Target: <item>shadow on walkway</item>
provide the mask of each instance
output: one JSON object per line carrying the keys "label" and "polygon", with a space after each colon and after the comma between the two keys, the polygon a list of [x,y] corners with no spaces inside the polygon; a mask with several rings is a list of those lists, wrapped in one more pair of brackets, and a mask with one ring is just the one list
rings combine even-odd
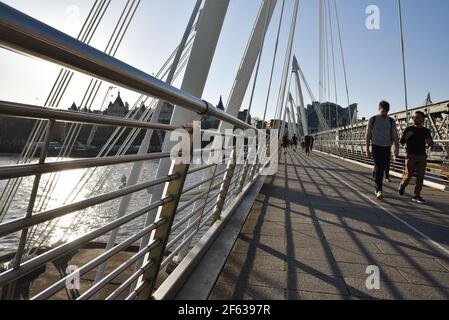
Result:
{"label": "shadow on walkway", "polygon": [[[369,170],[326,156],[314,154],[311,159],[302,153],[290,152],[282,157],[277,175],[268,178],[258,197],[209,299],[264,300],[327,299],[449,299],[449,256],[432,243],[429,238],[446,248],[449,244],[449,216],[446,208],[449,204],[449,194],[425,188],[424,196],[429,199],[429,205],[419,207],[411,203],[409,198],[400,198],[395,192],[396,181],[386,188],[388,199],[379,206],[365,199],[373,194],[373,184]],[[368,266],[377,266],[380,271],[380,290],[369,290],[366,284]],[[357,191],[349,188],[343,181],[356,187]],[[416,233],[407,223],[423,233]]]}

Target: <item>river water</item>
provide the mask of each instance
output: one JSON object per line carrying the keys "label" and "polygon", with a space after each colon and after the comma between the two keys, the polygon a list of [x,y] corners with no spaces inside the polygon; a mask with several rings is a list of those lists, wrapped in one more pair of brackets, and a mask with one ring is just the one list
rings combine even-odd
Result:
{"label": "river water", "polygon": [[[90,175],[85,186],[78,192],[76,187],[88,170],[75,170],[61,173],[51,185],[51,175],[44,175],[41,181],[35,208],[35,212],[41,212],[92,197],[91,190],[94,190],[98,183],[102,181],[102,177],[106,177],[100,192],[94,195],[106,193],[120,188],[123,184],[123,179],[129,176],[133,164],[128,164],[105,168],[99,168]],[[50,246],[60,242],[73,240],[107,223],[116,219],[120,200],[118,199],[64,217],[46,228],[42,225],[34,231],[36,243],[42,246]],[[34,177],[28,177],[22,181],[3,221],[5,222],[24,217],[27,209]],[[146,217],[142,216],[121,228],[118,241],[124,240],[142,229]],[[17,233],[0,238],[0,256],[16,250],[21,233]],[[129,213],[149,205],[150,199],[148,190],[144,190],[133,195],[128,212]],[[142,181],[147,181],[155,177],[158,161],[145,163]],[[17,156],[0,156],[0,166],[16,164]],[[44,189],[46,185],[50,185],[52,190],[51,196],[47,198],[44,205],[41,202]],[[198,181],[201,177],[201,172],[190,176],[186,184],[190,185]],[[0,196],[4,191],[8,181],[0,180]],[[57,161],[53,158],[49,158],[47,162]],[[108,239],[104,237],[96,241],[105,241]],[[182,218],[181,214],[177,220]]]}

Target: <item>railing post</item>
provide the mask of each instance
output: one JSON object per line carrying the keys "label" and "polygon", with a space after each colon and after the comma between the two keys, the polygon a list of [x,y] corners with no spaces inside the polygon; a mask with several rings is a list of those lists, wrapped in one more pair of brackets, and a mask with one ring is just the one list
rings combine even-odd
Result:
{"label": "railing post", "polygon": [[[139,290],[143,290],[136,295],[139,300],[147,300],[151,299],[161,267],[164,255],[179,204],[190,166],[190,160],[189,163],[185,163],[177,164],[173,161],[169,174],[172,175],[179,175],[179,179],[167,183],[164,190],[162,198],[173,197],[174,201],[167,203],[159,208],[157,213],[156,220],[165,219],[165,223],[153,232],[150,242],[153,240],[159,240],[159,245],[149,252],[144,260],[143,265],[144,266],[151,262],[151,265],[141,278],[137,287],[134,291]],[[193,136],[191,132],[190,136],[190,157],[193,157]],[[139,288],[139,285],[143,286],[143,289]]]}
{"label": "railing post", "polygon": [[256,142],[254,148],[255,146],[254,155],[254,161],[253,166],[250,173],[251,181],[254,180],[255,177],[259,169],[259,164],[258,149],[260,146],[259,142],[259,138],[258,134],[255,138]]}
{"label": "railing post", "polygon": [[236,166],[236,150],[234,149],[231,154],[230,160],[229,160],[226,174],[225,174],[223,183],[221,187],[217,203],[214,210],[213,219],[214,223],[221,219],[221,214],[223,210],[227,196],[228,196],[229,190]]}
{"label": "railing post", "polygon": [[242,193],[247,177],[248,173],[248,166],[249,168],[248,160],[245,160],[244,168],[241,176],[240,181],[236,190],[236,195],[238,195]]}
{"label": "railing post", "polygon": [[[244,168],[240,182],[239,182],[236,194],[238,195],[242,193],[245,186],[245,182],[247,181],[248,175],[252,178],[254,173],[257,169],[257,151],[258,137],[257,135],[254,137],[248,137],[247,140],[248,141],[247,146],[246,158],[244,166]],[[252,143],[249,143],[249,141],[255,139],[256,141],[254,153],[255,158],[254,165],[251,172],[249,168],[250,164],[250,158],[253,154],[251,149]]]}

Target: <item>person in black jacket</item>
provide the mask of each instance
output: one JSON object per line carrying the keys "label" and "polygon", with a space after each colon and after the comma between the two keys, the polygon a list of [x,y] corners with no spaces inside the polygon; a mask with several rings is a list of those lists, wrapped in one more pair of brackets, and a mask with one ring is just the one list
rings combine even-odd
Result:
{"label": "person in black jacket", "polygon": [[284,154],[287,154],[287,150],[289,146],[289,141],[288,134],[285,134],[282,139],[282,146],[284,150]]}
{"label": "person in black jacket", "polygon": [[298,138],[296,134],[295,133],[292,139],[293,146],[295,151],[297,150],[298,142]]}
{"label": "person in black jacket", "polygon": [[417,111],[413,117],[414,125],[406,129],[400,142],[403,145],[407,144],[407,154],[403,180],[399,188],[399,195],[405,195],[405,190],[409,184],[415,172],[416,172],[416,184],[412,201],[423,204],[427,202],[421,197],[421,194],[423,187],[427,164],[426,144],[433,147],[434,143],[429,129],[424,127],[425,114],[423,112]]}
{"label": "person in black jacket", "polygon": [[313,137],[311,135],[307,135],[305,138],[304,143],[305,141],[305,151],[307,155],[310,155],[311,152],[313,147]]}

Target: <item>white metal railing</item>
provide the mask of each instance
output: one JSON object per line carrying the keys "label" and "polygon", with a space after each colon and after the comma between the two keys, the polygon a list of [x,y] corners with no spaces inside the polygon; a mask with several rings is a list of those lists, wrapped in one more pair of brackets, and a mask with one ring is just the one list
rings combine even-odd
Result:
{"label": "white metal railing", "polygon": [[[47,125],[39,162],[35,164],[26,164],[0,167],[0,180],[27,177],[34,177],[27,211],[22,218],[0,223],[0,239],[15,233],[20,233],[20,240],[11,261],[4,270],[0,270],[0,295],[6,299],[18,298],[17,289],[19,285],[31,285],[29,276],[34,272],[43,269],[44,273],[40,275],[45,285],[31,292],[32,299],[49,299],[67,289],[66,284],[73,276],[64,273],[58,281],[51,281],[52,277],[46,277],[46,267],[62,258],[70,256],[90,243],[140,218],[157,208],[158,214],[154,222],[90,260],[77,270],[77,274],[87,286],[77,292],[75,298],[80,300],[101,298],[110,299],[150,299],[173,259],[186,245],[192,245],[192,239],[201,237],[201,230],[210,229],[219,222],[224,209],[229,210],[229,204],[238,202],[255,180],[266,163],[236,165],[235,147],[231,148],[226,161],[226,168],[218,171],[209,179],[187,186],[186,181],[190,175],[209,169],[215,165],[203,165],[193,168],[188,164],[173,164],[168,175],[49,210],[37,213],[33,211],[42,175],[78,169],[94,168],[168,158],[170,153],[160,153],[46,162],[53,129],[58,122],[137,129],[156,130],[170,132],[179,128],[168,125],[50,109],[4,101],[0,101],[0,116],[46,121]],[[190,110],[204,116],[212,116],[237,128],[255,130],[252,126],[214,107],[209,103],[180,90],[56,30],[0,2],[0,46],[59,64],[103,80]],[[153,199],[149,205],[100,226],[78,238],[37,253],[28,259],[24,257],[25,240],[30,229],[48,222],[115,199],[119,199],[159,185],[165,185],[165,191],[161,199]],[[127,252],[136,242],[151,235],[151,240],[147,245],[120,262],[119,266],[105,275],[99,282],[91,283],[85,276],[103,264],[112,261],[120,253]],[[202,206],[187,214],[182,215],[199,199],[206,199]],[[114,281],[128,270],[133,271],[117,285]],[[194,221],[189,221],[200,209],[205,212]],[[210,188],[200,189],[207,181],[212,183]],[[238,167],[239,175],[233,175]],[[139,264],[145,258],[145,264]]]}
{"label": "white metal railing", "polygon": [[[315,144],[315,148],[320,151],[326,153],[369,165],[374,165],[374,161],[372,158],[368,158],[365,151],[365,142],[357,144],[349,142],[319,141]],[[429,166],[427,167],[426,178],[428,181],[440,184],[449,187],[449,165],[447,164],[435,162],[436,163],[429,162]],[[392,157],[390,168],[392,172],[403,173],[405,162],[405,156],[402,151],[399,157]],[[440,142],[436,141],[436,143],[449,143],[449,141],[444,141]]]}

